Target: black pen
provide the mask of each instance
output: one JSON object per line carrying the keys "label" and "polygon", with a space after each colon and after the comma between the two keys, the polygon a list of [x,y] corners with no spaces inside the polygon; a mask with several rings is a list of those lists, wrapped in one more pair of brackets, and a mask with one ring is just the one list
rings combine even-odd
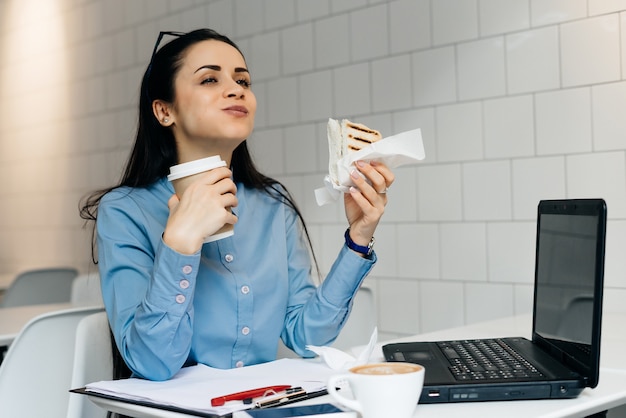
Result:
{"label": "black pen", "polygon": [[254,404],[263,400],[273,399],[297,392],[299,392],[303,389],[300,387],[294,387],[288,386],[290,387],[285,387],[279,391],[274,391],[265,393],[265,394],[253,397],[250,397],[243,399],[243,403],[247,405]]}
{"label": "black pen", "polygon": [[261,399],[255,402],[255,408],[265,408],[279,405],[285,403],[297,400],[302,398],[303,399],[307,397],[307,392],[301,387],[294,387],[286,390],[281,394],[277,394],[277,396],[267,397],[265,399]]}

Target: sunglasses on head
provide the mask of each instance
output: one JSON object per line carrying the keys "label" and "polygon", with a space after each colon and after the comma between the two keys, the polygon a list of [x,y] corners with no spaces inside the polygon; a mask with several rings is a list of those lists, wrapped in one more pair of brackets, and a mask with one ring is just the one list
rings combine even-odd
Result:
{"label": "sunglasses on head", "polygon": [[151,57],[150,62],[148,69],[148,71],[151,69],[154,58],[161,42],[164,37],[167,36],[179,37],[184,35],[186,34],[185,32],[165,31],[160,31],[155,44],[153,50]]}

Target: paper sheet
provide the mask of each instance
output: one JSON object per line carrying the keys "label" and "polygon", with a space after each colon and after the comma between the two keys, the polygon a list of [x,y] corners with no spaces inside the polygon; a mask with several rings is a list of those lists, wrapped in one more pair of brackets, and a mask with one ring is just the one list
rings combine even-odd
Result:
{"label": "paper sheet", "polygon": [[324,179],[324,187],[315,190],[316,200],[319,206],[334,202],[340,197],[342,193],[347,193],[354,184],[350,177],[350,172],[355,169],[354,164],[357,160],[370,161],[379,161],[385,163],[388,167],[393,168],[404,165],[416,163],[424,159],[425,155],[420,128],[384,138],[354,153],[349,153],[337,162],[338,185],[327,175]]}
{"label": "paper sheet", "polygon": [[129,400],[146,401],[161,405],[173,406],[186,409],[222,415],[249,408],[253,405],[245,405],[239,401],[227,402],[223,407],[211,407],[212,398],[255,388],[282,384],[300,386],[308,392],[314,392],[325,388],[328,378],[335,372],[319,361],[299,359],[282,359],[272,362],[235,369],[222,370],[200,365],[183,368],[170,380],[157,382],[134,378],[121,380],[103,381],[92,383],[86,386],[87,391],[106,394]]}

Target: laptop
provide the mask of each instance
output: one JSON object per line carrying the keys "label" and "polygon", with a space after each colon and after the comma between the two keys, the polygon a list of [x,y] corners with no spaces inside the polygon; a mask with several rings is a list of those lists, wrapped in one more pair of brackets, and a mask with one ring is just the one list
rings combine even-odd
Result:
{"label": "laptop", "polygon": [[425,367],[426,375],[419,403],[441,403],[532,399],[575,398],[587,387],[596,388],[599,378],[599,366],[606,226],[606,205],[603,199],[576,199],[572,200],[542,200],[538,206],[532,340],[520,337],[449,341],[392,343],[382,346],[386,361],[399,361],[419,363]]}

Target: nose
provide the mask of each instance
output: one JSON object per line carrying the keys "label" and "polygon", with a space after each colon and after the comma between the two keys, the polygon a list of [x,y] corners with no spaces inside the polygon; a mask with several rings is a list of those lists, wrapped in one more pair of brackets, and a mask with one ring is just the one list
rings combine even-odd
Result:
{"label": "nose", "polygon": [[225,90],[225,93],[226,97],[236,97],[243,98],[245,94],[245,90],[244,87],[237,82],[233,80]]}
{"label": "nose", "polygon": [[240,93],[235,93],[235,92],[228,94],[227,98],[228,97],[236,97],[243,98],[244,96],[244,94],[242,90]]}

